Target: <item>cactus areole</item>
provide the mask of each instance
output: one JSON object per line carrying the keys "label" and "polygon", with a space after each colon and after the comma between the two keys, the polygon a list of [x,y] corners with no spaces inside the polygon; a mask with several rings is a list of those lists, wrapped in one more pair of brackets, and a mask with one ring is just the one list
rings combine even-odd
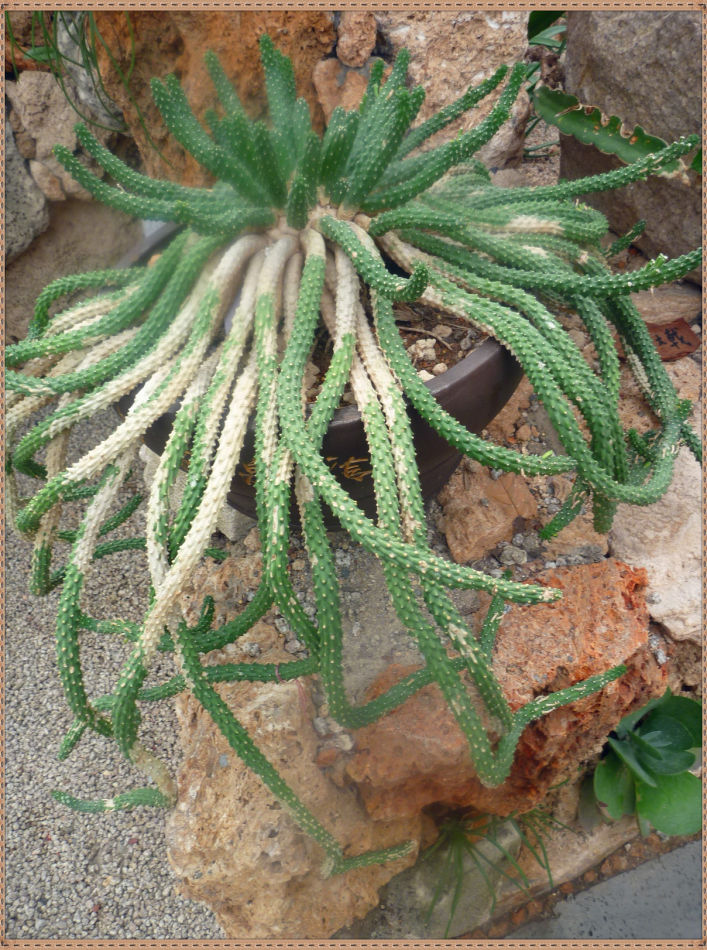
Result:
{"label": "cactus areole", "polygon": [[[175,77],[153,82],[153,95],[172,134],[216,179],[211,189],[149,179],[124,165],[80,125],[79,142],[117,184],[97,178],[64,147],[55,148],[56,157],[94,197],[133,216],[175,222],[181,226],[152,265],[59,278],[40,293],[27,339],[7,349],[8,497],[16,528],[34,540],[32,590],[39,595],[60,587],[56,629],[58,670],[74,721],[59,752],[63,758],[89,729],[115,741],[142,777],[143,786],[89,801],[55,790],[54,797],[74,808],[96,812],[144,804],[171,806],[176,784],[141,732],[141,707],[188,689],[209,712],[233,749],[322,848],[328,874],[404,855],[412,844],[345,856],[333,827],[325,827],[272,766],[214,687],[227,679],[267,682],[317,675],[333,717],[350,729],[373,722],[427,683],[436,681],[466,738],[478,776],[489,787],[505,781],[523,728],[544,713],[601,689],[624,671],[619,667],[511,710],[492,670],[495,630],[508,603],[531,604],[556,599],[558,591],[454,565],[429,548],[407,404],[449,445],[490,467],[531,475],[573,472],[575,489],[543,533],[560,531],[590,499],[597,529],[607,531],[617,503],[651,504],[667,489],[681,444],[699,453],[699,441],[686,424],[690,406],[678,398],[628,294],[678,278],[699,264],[700,250],[672,260],[660,257],[634,273],[614,275],[600,244],[608,225],[600,214],[576,201],[577,196],[663,173],[697,146],[696,138],[684,139],[614,172],[552,186],[505,189],[494,186],[474,154],[505,121],[526,74],[524,65],[504,68],[423,123],[413,124],[425,93],[406,85],[407,52],[401,51],[385,83],[377,62],[358,110],[336,109],[322,138],[312,131],[307,103],[296,97],[292,65],[265,35],[261,41],[270,120],[251,122],[214,55],[206,60],[221,106],[197,122]],[[561,454],[525,455],[472,434],[437,402],[411,364],[393,319],[394,301],[426,301],[496,338],[523,368],[565,448]],[[425,666],[370,702],[353,706],[345,693],[342,666],[343,630],[335,556],[322,520],[326,505],[353,539],[379,558],[396,613],[419,647]],[[213,603],[205,597],[199,621],[190,628],[179,612],[178,594],[204,557],[236,469],[252,412],[255,417],[253,482],[265,572],[254,597],[233,621],[215,626]],[[131,548],[144,551],[151,579],[151,597],[141,622],[93,617],[82,591],[95,560]],[[348,384],[365,429],[376,502],[375,515],[366,515],[328,467],[322,441]],[[306,646],[307,656],[276,667],[260,662],[205,666],[202,655],[236,640],[270,609],[277,610]],[[178,408],[145,504],[137,494],[124,501],[131,465],[146,432],[176,401]],[[657,420],[655,430],[645,436],[623,432],[619,417],[619,365],[615,333]],[[85,630],[112,636],[125,661],[110,694],[95,694],[80,652]],[[111,434],[69,465],[67,438],[76,424],[137,389],[139,394]],[[302,608],[287,572],[291,498],[298,507],[317,611],[312,619]],[[485,120],[445,144],[425,149],[429,138],[504,82],[500,97]],[[471,587],[493,595],[480,635],[470,630],[447,591]],[[582,318],[596,350],[596,366],[589,365],[546,304],[569,306]],[[305,368],[318,333],[331,339],[331,359],[314,403],[305,401]],[[175,654],[175,674],[156,685],[144,685],[157,652]],[[186,486],[177,510],[170,509],[169,490],[189,449]],[[79,527],[61,527],[65,502],[82,505]],[[224,333],[224,317],[237,287],[240,300]],[[130,521],[136,533],[111,539],[111,532]],[[18,473],[40,481],[28,497]],[[50,308],[68,294],[71,300],[50,317]]]}

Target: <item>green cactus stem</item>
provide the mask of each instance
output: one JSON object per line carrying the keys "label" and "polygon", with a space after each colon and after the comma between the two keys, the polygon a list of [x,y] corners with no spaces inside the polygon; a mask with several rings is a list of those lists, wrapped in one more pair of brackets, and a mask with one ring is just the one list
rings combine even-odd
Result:
{"label": "green cactus stem", "polygon": [[[115,184],[94,175],[63,147],[55,156],[94,197],[131,215],[176,222],[180,227],[151,265],[59,278],[39,295],[27,339],[7,348],[7,498],[15,528],[34,541],[31,588],[38,596],[59,588],[56,633],[58,671],[73,721],[58,753],[65,759],[88,730],[114,742],[147,784],[107,797],[83,800],[56,790],[55,799],[79,811],[102,812],[142,805],[172,807],[177,788],[165,765],[147,751],[141,708],[189,689],[241,759],[321,847],[325,873],[338,873],[410,854],[411,842],[344,857],[335,827],[326,828],[262,753],[216,687],[228,681],[280,685],[317,676],[333,716],[350,729],[374,722],[428,684],[437,683],[465,738],[479,779],[491,787],[507,779],[522,730],[539,716],[600,690],[625,671],[618,667],[512,710],[492,669],[495,637],[507,606],[552,602],[560,591],[455,565],[430,548],[407,404],[455,448],[488,467],[530,475],[574,473],[573,492],[542,534],[559,532],[591,499],[597,528],[608,531],[617,502],[651,504],[667,489],[680,445],[699,453],[699,440],[686,423],[690,406],[680,400],[628,295],[680,277],[699,263],[699,250],[670,261],[661,256],[632,274],[613,274],[601,245],[609,228],[603,216],[574,199],[668,171],[697,144],[688,138],[643,155],[627,167],[579,181],[508,190],[494,186],[475,154],[506,120],[525,75],[525,67],[502,68],[426,121],[414,124],[425,94],[406,85],[407,52],[400,53],[386,82],[381,61],[372,68],[365,97],[357,111],[335,110],[322,137],[312,131],[306,102],[297,98],[292,65],[266,36],[260,41],[270,119],[251,121],[214,54],[205,58],[221,106],[198,121],[175,77],[152,82],[153,95],[171,133],[216,180],[212,188],[195,188],[149,178],[124,165],[80,125],[78,140]],[[395,324],[393,302],[417,300],[493,335],[517,357],[550,417],[564,448],[558,454],[524,455],[469,432],[439,406],[411,363]],[[323,516],[326,505],[352,537],[379,560],[396,615],[418,647],[424,665],[374,699],[356,706],[345,693],[340,576]],[[256,505],[264,574],[251,600],[229,622],[215,625],[213,600],[203,596],[197,623],[188,627],[179,602],[196,568],[218,555],[211,538],[244,448],[250,419],[254,429]],[[321,453],[324,435],[348,385],[363,421],[375,491],[376,515],[368,517],[334,477]],[[92,616],[84,591],[97,561],[127,550],[144,557],[152,585],[141,622]],[[212,666],[205,655],[235,642],[270,611],[286,621],[306,648],[306,656],[281,665],[246,661]],[[620,421],[620,374],[614,332],[656,418],[656,430],[642,437],[624,431]],[[146,499],[128,490],[131,465],[149,427],[174,405],[173,424]],[[133,405],[111,434],[69,465],[68,440],[77,424],[132,392]],[[82,649],[86,630],[106,637],[125,657],[109,693],[96,696]],[[288,565],[293,503],[299,512],[316,611],[309,617],[294,587]],[[506,81],[488,118],[446,144],[428,148],[431,137]],[[492,599],[478,634],[469,628],[449,595],[455,587],[486,591]],[[553,312],[558,304],[579,314],[597,351],[597,367],[590,367]],[[316,394],[306,392],[306,370],[318,337],[329,342],[329,358]],[[157,653],[174,657],[176,668],[154,683]],[[187,484],[174,509],[169,502],[181,468]],[[63,515],[67,501],[82,510],[78,528]],[[23,498],[27,478],[39,484]],[[635,228],[609,254],[633,239]]]}

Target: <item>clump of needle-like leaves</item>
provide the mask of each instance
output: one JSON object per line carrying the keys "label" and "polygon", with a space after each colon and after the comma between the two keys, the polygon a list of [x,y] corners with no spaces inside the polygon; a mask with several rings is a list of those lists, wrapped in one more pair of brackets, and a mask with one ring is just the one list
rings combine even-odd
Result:
{"label": "clump of needle-like leaves", "polygon": [[[296,96],[292,64],[263,36],[261,43],[270,121],[251,121],[214,55],[206,60],[221,106],[197,122],[175,77],[153,82],[153,96],[172,134],[216,180],[210,189],[152,180],[124,165],[79,125],[78,138],[115,184],[97,178],[64,147],[55,156],[95,198],[135,216],[183,225],[152,266],[94,272],[56,280],[40,294],[27,339],[7,349],[7,450],[11,510],[18,530],[34,540],[32,590],[39,595],[60,587],[56,641],[59,673],[74,720],[60,752],[67,756],[87,728],[113,741],[145,777],[146,786],[92,802],[54,793],[73,808],[97,811],[143,803],[169,806],[175,799],[175,781],[140,736],[141,706],[187,689],[205,706],[231,746],[324,850],[331,873],[402,855],[410,844],[344,857],[333,828],[325,828],[270,764],[214,687],[227,680],[266,682],[318,675],[332,716],[351,729],[374,721],[428,683],[437,682],[464,735],[481,781],[492,786],[506,779],[520,734],[528,723],[557,707],[599,690],[622,673],[621,666],[512,711],[491,669],[495,632],[507,603],[534,604],[558,597],[553,589],[492,577],[438,557],[429,547],[406,402],[457,449],[488,466],[529,475],[574,472],[574,491],[544,532],[560,531],[591,498],[597,529],[608,530],[617,503],[651,504],[667,489],[680,444],[700,449],[686,422],[689,406],[679,400],[628,294],[678,278],[699,264],[700,250],[673,260],[660,257],[632,274],[613,275],[600,244],[608,223],[576,197],[658,174],[676,173],[697,139],[687,138],[620,170],[550,187],[498,188],[474,155],[505,121],[525,76],[525,67],[504,68],[426,121],[414,124],[425,93],[406,87],[407,52],[400,53],[385,83],[380,62],[372,67],[366,95],[356,112],[336,108],[322,137],[312,131],[308,106]],[[561,439],[565,453],[529,457],[470,433],[439,407],[409,361],[394,321],[393,303],[402,300],[427,302],[497,338],[518,359]],[[418,644],[425,665],[373,701],[355,707],[346,696],[342,668],[342,623],[335,559],[324,524],[326,505],[351,537],[379,558],[398,618]],[[254,597],[236,618],[217,628],[207,597],[197,625],[189,627],[177,608],[179,594],[206,552],[239,459],[250,418],[255,426],[255,487],[265,574]],[[132,547],[144,550],[151,580],[151,601],[140,624],[95,619],[81,594],[96,560]],[[320,451],[323,435],[349,384],[367,435],[377,504],[375,518],[367,517],[332,475]],[[307,647],[307,657],[276,667],[262,662],[204,666],[202,656],[237,639],[274,606]],[[110,540],[111,531],[138,514],[139,496],[114,510],[147,429],[175,403],[179,407],[145,505],[144,526],[133,538]],[[126,658],[110,695],[95,695],[83,672],[82,631],[113,635]],[[615,333],[658,422],[647,437],[624,432],[619,419],[619,364]],[[132,407],[110,435],[72,464],[66,463],[68,438],[75,425],[137,390]],[[293,591],[287,563],[292,496],[298,503],[317,613],[311,620]],[[498,102],[473,130],[425,151],[427,140],[505,81]],[[333,342],[332,358],[315,402],[305,400],[305,368],[323,326]],[[475,588],[493,596],[479,636],[470,629],[448,594],[453,588]],[[568,306],[581,317],[596,349],[598,370],[591,368],[547,305]],[[178,673],[159,686],[143,685],[157,652],[174,651]],[[170,509],[170,490],[188,453],[187,485],[177,510]],[[61,529],[62,504],[83,504],[79,528]],[[20,498],[15,472],[41,480],[41,488]],[[52,564],[56,544],[69,545],[63,565]],[[223,321],[237,290],[241,296],[228,326]],[[69,294],[72,302],[50,318],[50,309]],[[384,260],[393,259],[409,276],[391,272]]]}

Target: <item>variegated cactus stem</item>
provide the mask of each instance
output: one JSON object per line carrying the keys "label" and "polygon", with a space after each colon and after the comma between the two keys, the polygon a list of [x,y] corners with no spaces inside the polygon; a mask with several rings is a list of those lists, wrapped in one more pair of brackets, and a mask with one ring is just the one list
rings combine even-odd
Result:
{"label": "variegated cactus stem", "polygon": [[[18,530],[34,541],[31,588],[39,595],[60,587],[56,640],[59,673],[73,720],[58,753],[64,760],[89,729],[115,742],[147,784],[106,797],[80,799],[60,790],[54,798],[75,809],[94,812],[173,803],[177,789],[166,765],[150,753],[143,734],[141,707],[190,689],[238,755],[323,849],[325,873],[337,873],[409,854],[411,842],[344,858],[335,828],[325,828],[262,753],[215,687],[222,682],[282,683],[318,675],[332,715],[351,729],[373,722],[431,682],[437,684],[464,734],[480,781],[493,786],[507,778],[522,730],[535,718],[599,690],[624,672],[620,666],[511,711],[492,667],[496,631],[508,603],[531,605],[555,600],[560,592],[454,564],[430,549],[407,404],[455,448],[484,465],[529,476],[574,473],[574,486],[564,506],[542,530],[549,538],[572,520],[591,496],[597,529],[608,530],[617,502],[652,503],[667,489],[679,446],[701,449],[686,421],[690,406],[679,399],[628,294],[680,277],[698,264],[699,250],[670,261],[660,257],[632,274],[614,274],[606,261],[640,229],[604,252],[607,222],[576,197],[659,174],[697,144],[688,137],[617,171],[550,187],[498,189],[474,154],[505,121],[525,75],[524,66],[504,67],[426,121],[414,124],[425,93],[406,84],[407,53],[402,52],[385,82],[381,60],[372,68],[362,105],[354,112],[336,109],[322,138],[312,132],[307,105],[296,97],[293,65],[263,36],[261,43],[270,120],[250,120],[215,55],[205,59],[220,105],[199,123],[174,76],[153,83],[153,95],[171,133],[216,179],[208,190],[148,179],[116,158],[83,126],[76,128],[80,144],[108,174],[100,179],[61,146],[55,156],[95,198],[133,215],[176,222],[181,227],[151,265],[58,278],[39,295],[26,340],[7,348],[8,510]],[[520,362],[560,436],[564,453],[523,454],[468,432],[438,404],[413,367],[394,322],[394,301],[425,302],[496,337]],[[355,706],[346,694],[340,581],[324,517],[325,505],[354,540],[378,558],[397,617],[418,646],[425,665],[370,702]],[[189,626],[178,605],[198,564],[214,555],[211,539],[253,418],[256,508],[265,570],[254,596],[232,620],[217,626],[213,600],[203,597],[197,622]],[[333,475],[322,456],[323,439],[348,385],[361,417],[371,457],[376,515],[369,519]],[[98,560],[129,549],[143,557],[152,588],[142,622],[92,617],[85,602],[86,580]],[[305,646],[305,656],[282,664],[242,662],[211,666],[201,657],[236,641],[269,611],[278,612]],[[620,374],[614,331],[659,424],[655,434],[624,433],[620,421]],[[110,693],[94,696],[81,650],[84,630],[116,639],[126,658]],[[149,428],[175,404],[174,422],[146,500],[129,490],[130,466]],[[66,449],[74,427],[131,393],[133,405],[111,434],[71,463]],[[310,618],[294,586],[288,566],[293,501],[299,511],[317,613]],[[503,83],[500,97],[486,119],[444,145],[428,148],[430,138]],[[456,587],[484,590],[492,599],[478,635],[464,622],[448,591]],[[597,369],[591,369],[554,314],[557,304],[578,313],[597,351]],[[330,334],[330,354],[316,394],[307,392],[307,366],[321,332]],[[157,653],[172,655],[176,669],[159,682],[146,685]],[[79,527],[64,525],[67,501],[83,507]],[[172,509],[172,489],[183,466],[187,485]],[[28,478],[42,484],[24,498]]]}

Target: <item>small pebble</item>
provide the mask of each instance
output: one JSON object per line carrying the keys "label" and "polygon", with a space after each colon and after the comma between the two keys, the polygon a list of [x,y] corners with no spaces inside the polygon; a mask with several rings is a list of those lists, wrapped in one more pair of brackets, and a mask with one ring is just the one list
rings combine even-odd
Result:
{"label": "small pebble", "polygon": [[332,746],[342,751],[351,751],[354,746],[353,738],[347,733],[342,731],[336,735],[332,741]]}
{"label": "small pebble", "polygon": [[503,549],[500,555],[500,560],[503,565],[524,564],[528,561],[528,556],[526,551],[514,545],[507,544]]}

